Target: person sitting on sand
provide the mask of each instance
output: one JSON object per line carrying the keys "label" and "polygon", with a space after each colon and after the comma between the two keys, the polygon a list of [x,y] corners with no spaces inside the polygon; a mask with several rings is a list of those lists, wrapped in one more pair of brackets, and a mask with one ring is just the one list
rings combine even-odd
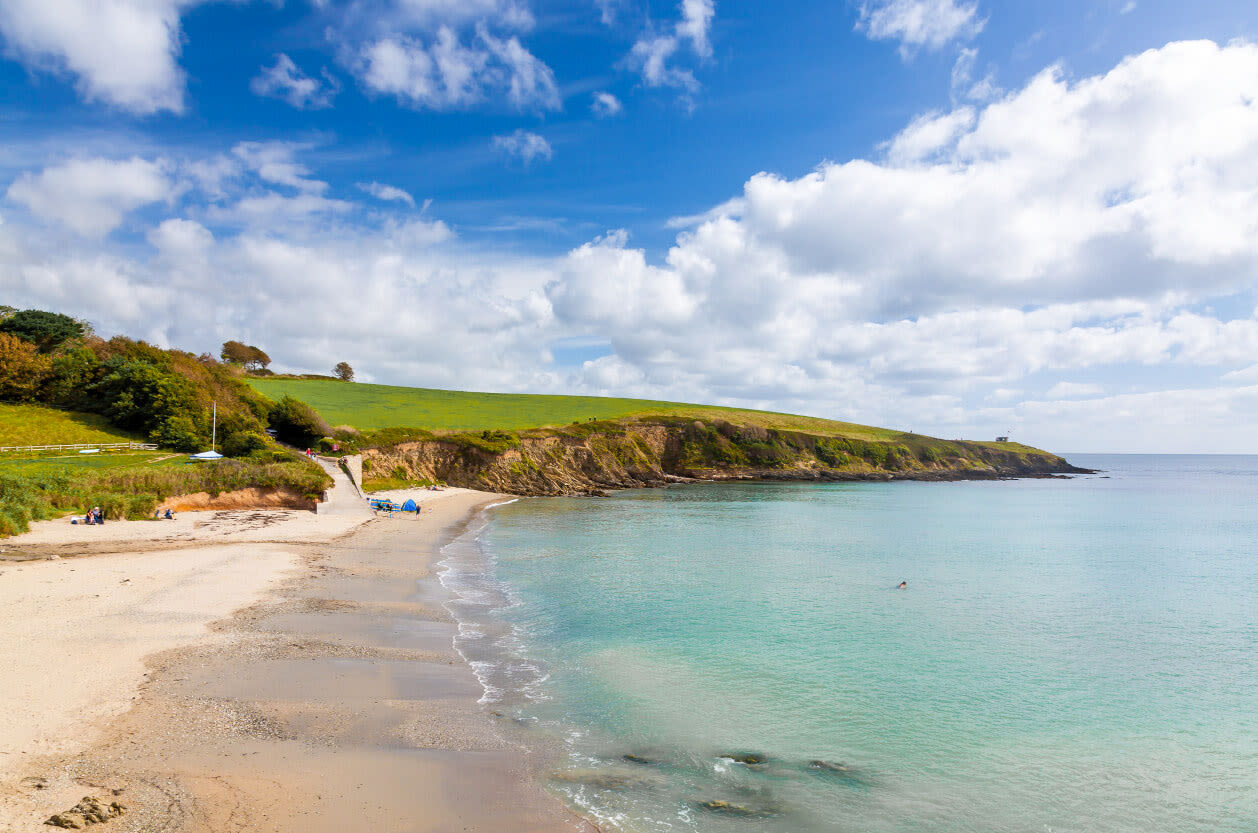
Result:
{"label": "person sitting on sand", "polygon": [[897,589],[902,590],[907,590],[907,581],[901,581],[897,587]]}
{"label": "person sitting on sand", "polygon": [[175,516],[172,510],[169,507],[165,512],[164,518],[174,520]]}

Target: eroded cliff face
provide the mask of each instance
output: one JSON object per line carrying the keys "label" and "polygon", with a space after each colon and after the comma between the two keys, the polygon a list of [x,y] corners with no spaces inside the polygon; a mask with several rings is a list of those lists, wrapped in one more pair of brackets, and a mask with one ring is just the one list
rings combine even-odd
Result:
{"label": "eroded cliff face", "polygon": [[638,423],[587,432],[514,437],[510,448],[492,450],[440,438],[363,451],[367,479],[384,477],[408,481],[428,481],[511,494],[543,496],[602,494],[606,489],[633,488],[699,480],[774,480],[823,481],[912,479],[921,480],[991,479],[1006,477],[1038,477],[1083,471],[1052,455],[998,449],[981,444],[937,441],[908,435],[897,441],[863,442],[768,430],[761,427],[697,423]]}

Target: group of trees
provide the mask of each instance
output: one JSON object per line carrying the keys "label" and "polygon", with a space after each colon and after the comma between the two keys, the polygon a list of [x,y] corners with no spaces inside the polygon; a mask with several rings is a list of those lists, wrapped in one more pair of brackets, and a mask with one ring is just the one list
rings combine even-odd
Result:
{"label": "group of trees", "polygon": [[164,446],[185,451],[202,450],[210,446],[212,405],[217,401],[220,450],[229,456],[244,456],[267,448],[266,429],[274,404],[213,359],[175,350],[167,350],[121,336],[106,340],[96,337],[88,326],[62,314],[44,311],[0,309],[0,400],[38,403],[60,408],[102,414],[119,427],[134,432]]}
{"label": "group of trees", "polygon": [[240,366],[247,370],[252,371],[265,369],[271,362],[270,357],[262,350],[255,346],[245,344],[239,341],[231,340],[223,343],[220,355],[221,359],[226,363]]}
{"label": "group of trees", "polygon": [[[229,456],[245,456],[268,449],[266,429],[271,426],[282,440],[306,447],[332,432],[313,408],[288,396],[275,403],[246,384],[232,368],[263,369],[271,360],[262,349],[233,340],[222,345],[222,365],[210,356],[165,349],[121,336],[106,340],[96,337],[89,325],[60,313],[0,307],[0,401],[30,402],[105,415],[113,423],[163,446],[188,451],[208,449],[211,437],[212,406],[217,402],[219,450]],[[353,380],[353,369],[343,361],[334,368],[339,379]]]}
{"label": "group of trees", "polygon": [[[219,357],[227,364],[241,367],[250,372],[266,371],[268,366],[271,362],[269,355],[256,346],[248,345],[236,340],[231,340],[224,343]],[[335,365],[333,372],[336,377],[343,381],[354,381],[354,369],[346,362],[342,361]]]}

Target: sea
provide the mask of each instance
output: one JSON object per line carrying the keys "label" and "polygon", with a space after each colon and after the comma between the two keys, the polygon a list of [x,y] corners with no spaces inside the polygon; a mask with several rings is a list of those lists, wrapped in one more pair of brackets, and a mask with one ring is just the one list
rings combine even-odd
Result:
{"label": "sea", "polygon": [[492,508],[446,548],[443,579],[459,598],[449,606],[461,623],[458,646],[483,681],[485,707],[528,747],[549,750],[544,778],[552,791],[608,831],[937,833],[1258,833],[1258,456],[1072,455],[1070,461],[1099,473],[1068,478],[943,483],[705,484],[620,492],[606,498],[523,499]]}

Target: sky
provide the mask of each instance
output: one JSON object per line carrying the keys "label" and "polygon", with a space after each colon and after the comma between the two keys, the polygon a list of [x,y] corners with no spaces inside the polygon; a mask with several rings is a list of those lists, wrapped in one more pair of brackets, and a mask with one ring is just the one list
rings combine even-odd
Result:
{"label": "sky", "polygon": [[58,310],[91,321],[101,335],[124,334],[199,353],[234,338],[266,349],[277,371],[324,372],[347,360],[362,381],[458,389],[628,396],[784,410],[966,439],[1004,435],[1059,452],[1258,453],[1258,6],[1250,2],[894,0],[799,0],[781,4],[728,0],[3,0],[0,4],[0,304]]}

